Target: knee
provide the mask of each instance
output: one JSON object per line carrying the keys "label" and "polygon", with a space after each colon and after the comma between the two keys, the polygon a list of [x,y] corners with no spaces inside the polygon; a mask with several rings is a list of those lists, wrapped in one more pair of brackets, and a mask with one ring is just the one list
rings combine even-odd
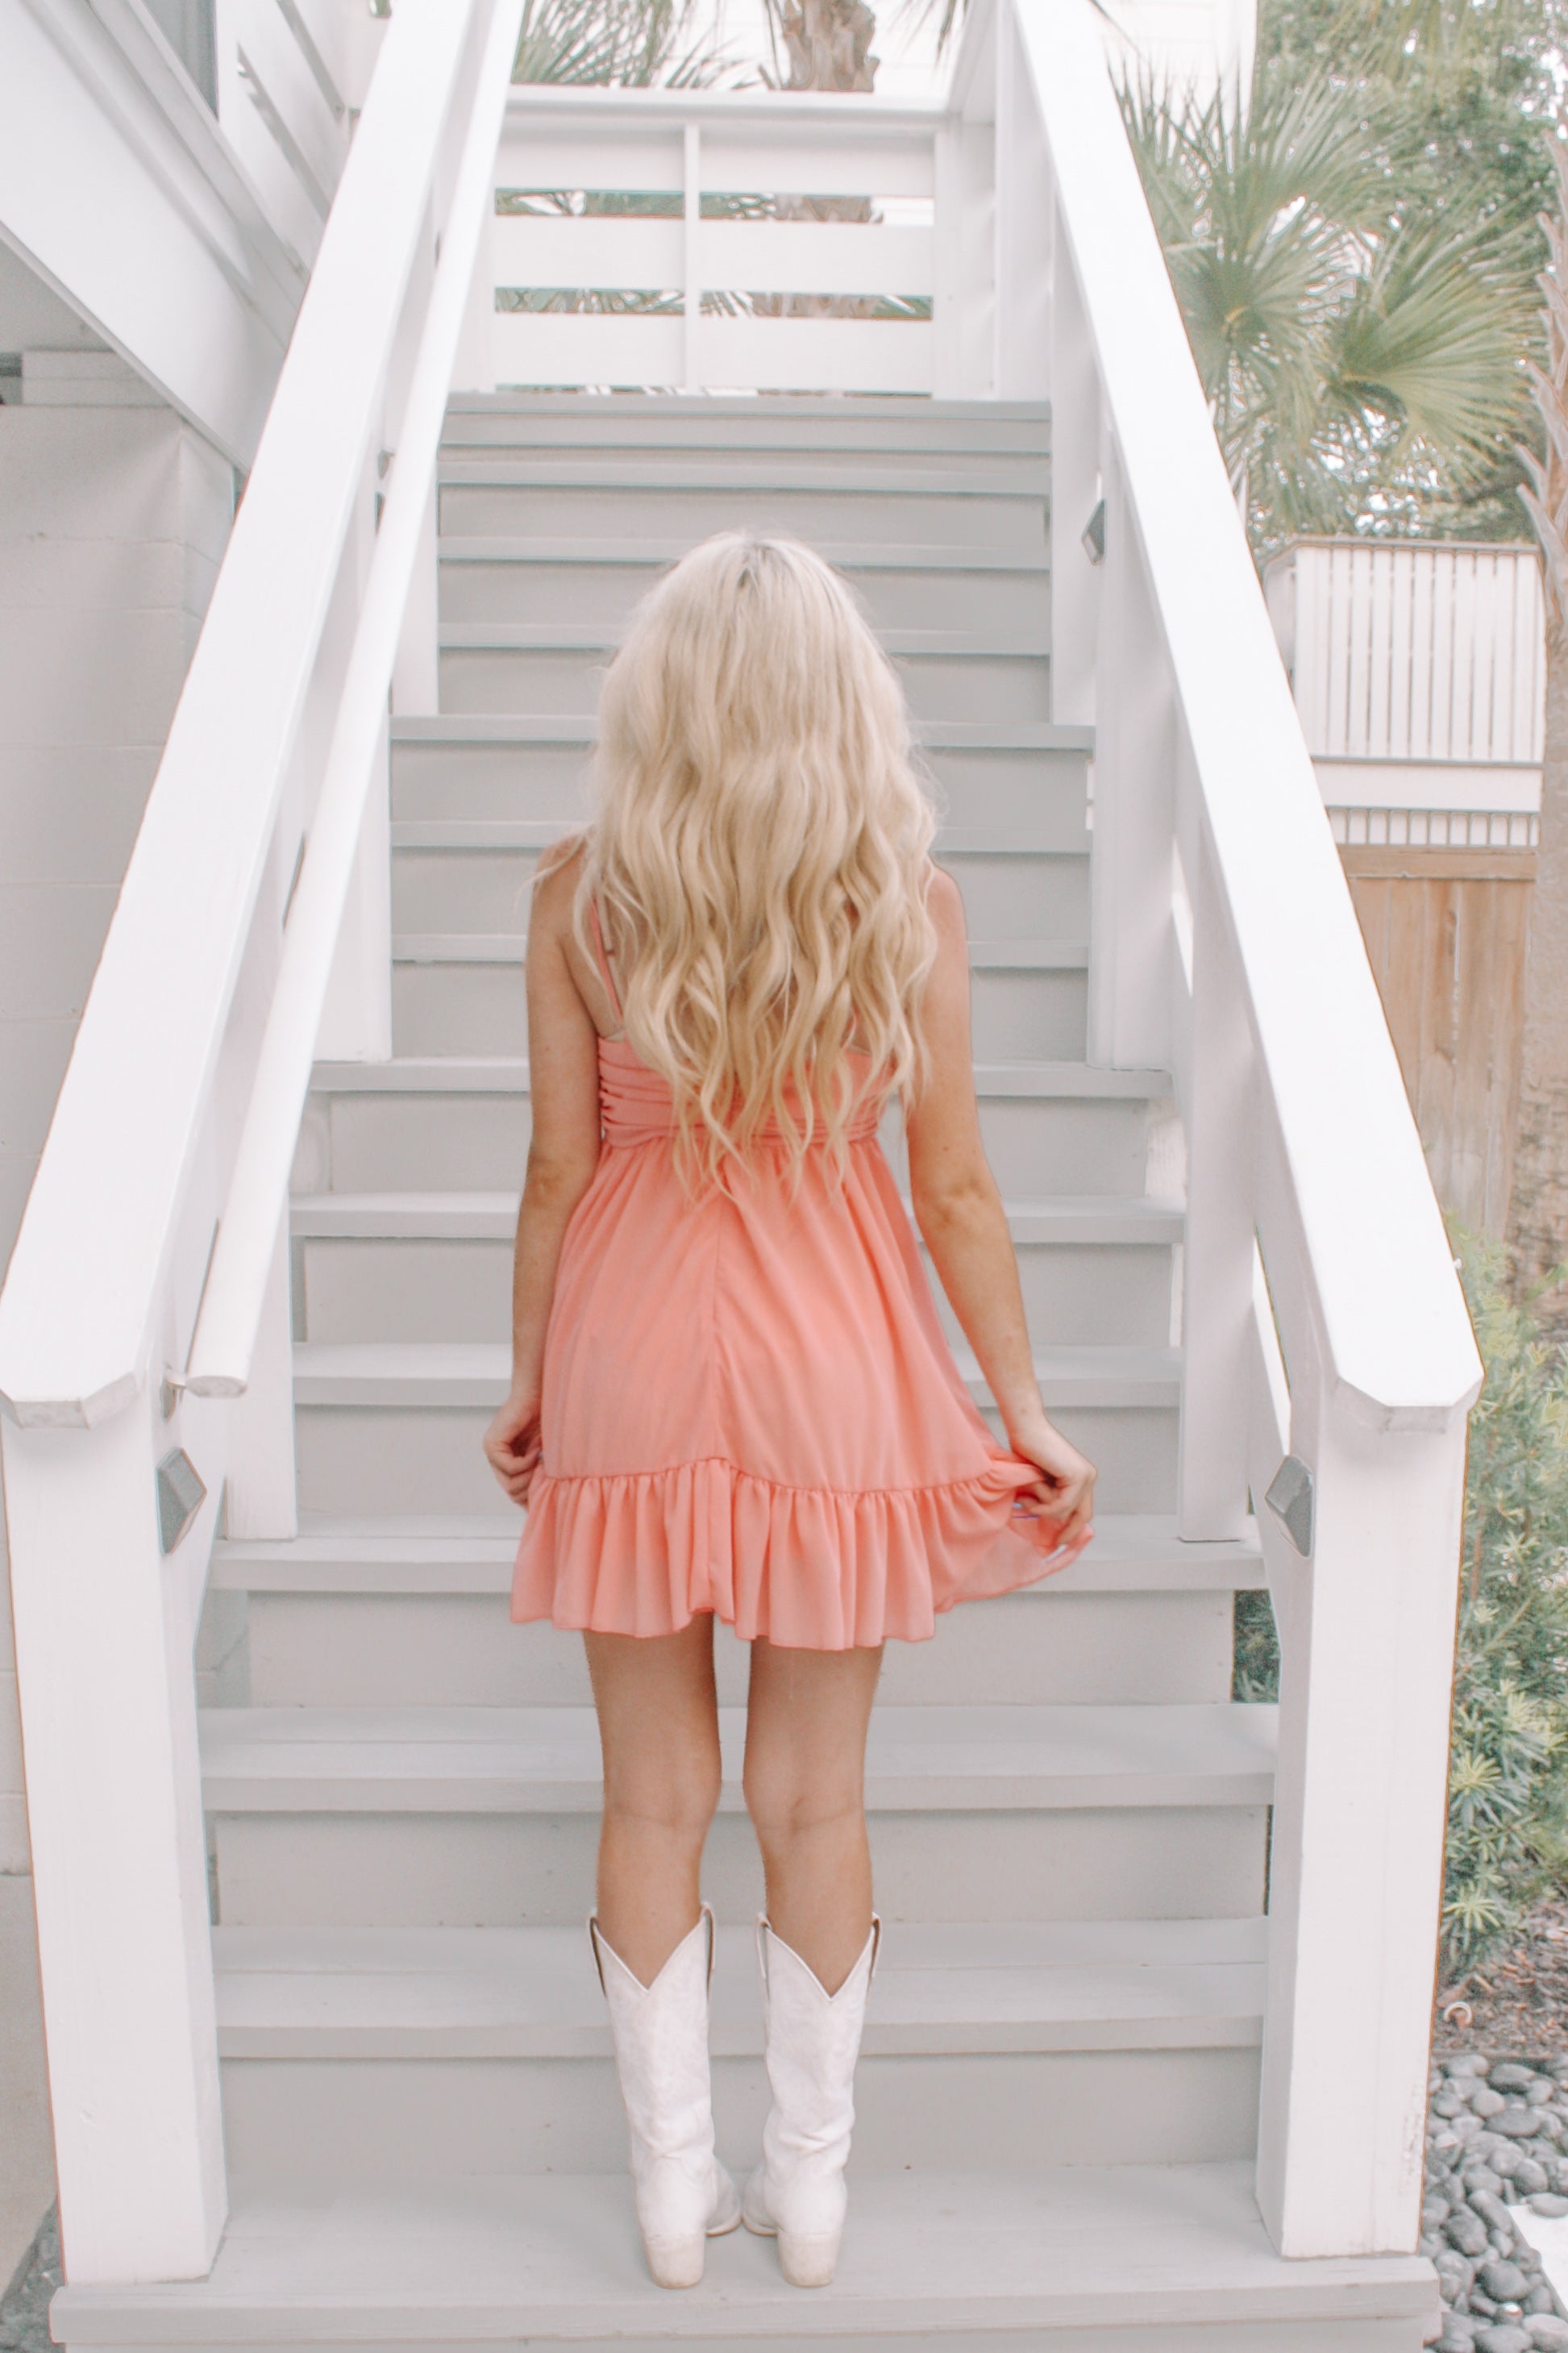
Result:
{"label": "knee", "polygon": [[863,1833],[864,1797],[859,1781],[848,1782],[841,1775],[813,1772],[808,1759],[748,1765],[743,1783],[745,1804],[764,1857],[785,1856],[805,1840],[836,1831],[857,1834]]}
{"label": "knee", "polygon": [[606,1778],[604,1810],[607,1828],[640,1831],[656,1831],[679,1845],[700,1849],[718,1809],[722,1773],[717,1745],[711,1750],[651,1762],[643,1759],[635,1772],[613,1773]]}

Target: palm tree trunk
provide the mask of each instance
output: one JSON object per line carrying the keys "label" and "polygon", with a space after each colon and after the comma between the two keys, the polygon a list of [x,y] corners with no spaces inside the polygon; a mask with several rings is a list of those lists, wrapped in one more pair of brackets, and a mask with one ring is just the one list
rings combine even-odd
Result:
{"label": "palm tree trunk", "polygon": [[[1557,1269],[1568,1264],[1568,167],[1557,151],[1560,211],[1547,225],[1550,261],[1541,281],[1546,300],[1547,367],[1534,372],[1535,398],[1546,428],[1546,459],[1528,461],[1534,491],[1524,494],[1537,529],[1543,561],[1546,612],[1546,696],[1539,855],[1527,942],[1520,1104],[1508,1227],[1517,1296],[1532,1293]],[[1542,1300],[1543,1321],[1554,1331],[1568,1324],[1568,1289]]]}
{"label": "palm tree trunk", "polygon": [[868,53],[876,25],[872,10],[861,0],[784,0],[778,19],[790,64],[789,90],[871,91],[879,60]]}

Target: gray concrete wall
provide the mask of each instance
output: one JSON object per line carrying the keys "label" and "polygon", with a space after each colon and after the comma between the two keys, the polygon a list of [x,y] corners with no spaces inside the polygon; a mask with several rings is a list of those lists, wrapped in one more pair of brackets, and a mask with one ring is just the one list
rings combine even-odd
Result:
{"label": "gray concrete wall", "polygon": [[[233,475],[226,463],[110,354],[23,354],[22,403],[0,406],[0,1270],[8,1261],[85,999],[233,518]],[[8,2277],[54,2191],[39,2025],[25,1800],[7,1579],[0,1579],[0,2288]]]}

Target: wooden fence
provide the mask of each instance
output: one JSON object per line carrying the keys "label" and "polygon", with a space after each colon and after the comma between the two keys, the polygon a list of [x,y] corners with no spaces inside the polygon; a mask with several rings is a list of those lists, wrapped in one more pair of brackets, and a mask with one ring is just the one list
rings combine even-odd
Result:
{"label": "wooden fence", "polygon": [[1341,853],[1436,1189],[1442,1205],[1470,1227],[1500,1232],[1506,1220],[1518,1101],[1526,936],[1537,855],[1533,849],[1483,848],[1423,849],[1343,845]]}

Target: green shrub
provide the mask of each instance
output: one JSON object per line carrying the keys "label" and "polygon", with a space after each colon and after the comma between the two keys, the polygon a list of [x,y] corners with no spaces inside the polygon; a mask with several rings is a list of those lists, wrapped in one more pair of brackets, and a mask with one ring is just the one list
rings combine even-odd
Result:
{"label": "green shrub", "polygon": [[1518,1928],[1527,1905],[1568,1871],[1568,1356],[1542,1340],[1530,1311],[1510,1300],[1499,1245],[1461,1236],[1462,1279],[1488,1375],[1470,1419],[1452,1733],[1443,1920],[1444,1969],[1455,1978],[1473,1968]]}
{"label": "green shrub", "polygon": [[1235,1593],[1233,1615],[1233,1666],[1232,1700],[1238,1702],[1277,1702],[1279,1695],[1279,1655],[1277,1631],[1269,1596],[1266,1588],[1243,1589]]}

